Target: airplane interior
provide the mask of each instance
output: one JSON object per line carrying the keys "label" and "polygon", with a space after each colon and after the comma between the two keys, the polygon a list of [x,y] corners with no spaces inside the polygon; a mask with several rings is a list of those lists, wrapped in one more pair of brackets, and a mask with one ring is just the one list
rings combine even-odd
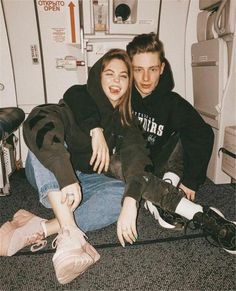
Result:
{"label": "airplane interior", "polygon": [[[58,103],[68,88],[76,84],[86,84],[90,68],[108,51],[113,48],[121,48],[125,50],[128,43],[139,34],[155,32],[164,45],[165,57],[170,64],[174,80],[174,91],[190,103],[214,132],[214,145],[207,171],[207,178],[196,193],[196,202],[218,208],[232,221],[236,220],[236,91],[236,0],[1,0],[0,11],[0,42],[1,46],[0,63],[0,225],[10,220],[18,209],[25,209],[48,219],[53,218],[53,211],[40,204],[37,192],[27,181],[24,169],[28,151],[23,135],[23,123],[36,106],[44,104]],[[92,290],[161,290],[180,291],[215,290],[236,290],[235,268],[236,264],[235,256],[218,247],[202,234],[194,229],[181,231],[162,228],[145,208],[142,199],[137,220],[138,240],[133,245],[120,246],[116,233],[116,224],[97,230],[86,233],[90,242],[99,252],[101,257],[99,262],[68,284],[62,285],[57,281],[52,264],[52,257],[55,251],[51,246],[53,238],[48,238],[47,247],[37,252],[31,252],[28,246],[11,257],[0,255],[0,291],[24,290]],[[3,240],[0,244],[0,251],[3,246]]]}

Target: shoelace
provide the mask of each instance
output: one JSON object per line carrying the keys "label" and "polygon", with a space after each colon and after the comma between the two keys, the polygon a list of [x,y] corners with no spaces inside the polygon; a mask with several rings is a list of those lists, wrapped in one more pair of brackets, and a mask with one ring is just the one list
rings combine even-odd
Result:
{"label": "shoelace", "polygon": [[30,249],[32,253],[33,252],[36,252],[42,249],[46,246],[47,242],[47,240],[43,239],[42,238],[42,233],[34,233],[33,235],[28,238],[27,238],[26,242],[28,245],[33,244]]}
{"label": "shoelace", "polygon": [[[70,236],[70,231],[67,229],[66,228],[62,228],[59,232],[57,236],[56,236],[52,242],[52,247],[53,249],[57,248],[57,247],[64,238],[65,234],[66,236]],[[85,233],[80,230],[81,233],[87,240],[88,238]]]}
{"label": "shoelace", "polygon": [[[196,230],[201,229],[205,239],[206,239],[208,243],[215,247],[220,247],[224,248],[224,247],[221,242],[220,243],[218,232],[219,234],[219,229],[215,236],[217,240],[214,239],[209,233],[204,230],[203,225],[204,225],[203,218],[202,221],[199,223],[197,223],[192,219],[186,223],[184,231],[186,236],[187,232],[187,230],[188,228],[192,230]],[[216,222],[215,225],[216,226],[217,226]],[[192,223],[193,227],[191,225]]]}
{"label": "shoelace", "polygon": [[60,230],[58,234],[54,239],[52,242],[52,247],[53,249],[57,248],[58,244],[60,244],[61,240],[62,242],[63,236],[64,235],[69,236],[70,234],[69,230],[65,229],[61,229],[63,230]]}

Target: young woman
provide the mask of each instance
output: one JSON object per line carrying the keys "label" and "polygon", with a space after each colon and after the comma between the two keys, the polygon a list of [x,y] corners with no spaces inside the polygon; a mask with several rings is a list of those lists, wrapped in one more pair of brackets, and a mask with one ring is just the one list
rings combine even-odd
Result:
{"label": "young woman", "polygon": [[[96,104],[104,135],[108,144],[109,154],[122,151],[122,156],[127,156],[131,150],[130,141],[139,131],[135,126],[131,126],[130,91],[132,80],[131,63],[125,51],[121,50],[111,50],[95,65],[96,77],[90,86],[76,85],[67,90],[59,104],[49,104],[36,107],[30,114],[24,124],[24,133],[25,141],[30,150],[26,161],[26,174],[29,181],[38,191],[40,201],[44,206],[52,208],[56,218],[48,221],[38,217],[25,210],[19,210],[14,216],[13,220],[4,224],[0,230],[0,255],[11,256],[23,247],[34,243],[45,244],[44,238],[50,235],[58,233],[55,245],[57,249],[53,257],[53,262],[57,278],[61,284],[68,283],[83,272],[98,260],[100,256],[92,246],[85,241],[84,234],[80,229],[86,232],[104,227],[117,221],[121,207],[121,202],[124,192],[128,195],[132,189],[132,185],[124,191],[124,182],[95,172],[99,157],[98,155],[94,166],[93,162],[92,151],[96,145],[92,145],[94,137],[100,134],[101,128],[94,128],[89,122],[90,116],[85,116],[92,102]],[[96,93],[91,98],[89,94],[91,88],[96,88]],[[127,141],[123,141],[129,131]],[[131,176],[129,184],[133,182]]]}
{"label": "young woman", "polygon": [[[0,255],[11,256],[25,246],[37,243],[46,243],[42,240],[50,235],[58,233],[55,243],[57,249],[53,257],[53,263],[58,281],[62,284],[68,283],[82,273],[90,266],[98,260],[100,256],[92,246],[85,241],[84,234],[79,228],[85,231],[101,228],[114,222],[118,219],[117,226],[117,234],[120,242],[124,247],[126,241],[132,244],[137,238],[136,223],[138,203],[142,197],[172,212],[176,212],[200,225],[205,230],[229,252],[235,252],[235,225],[225,219],[216,211],[212,209],[205,210],[200,206],[186,199],[181,191],[150,173],[152,166],[143,137],[131,116],[130,103],[130,91],[132,80],[131,62],[124,50],[111,50],[95,64],[91,71],[88,86],[73,86],[65,93],[64,98],[58,105],[44,105],[36,107],[31,113],[24,124],[24,132],[25,140],[30,150],[26,165],[26,173],[31,184],[35,186],[39,193],[41,203],[47,207],[52,207],[55,215],[55,219],[47,221],[24,210],[20,210],[14,215],[13,220],[4,224],[0,230]],[[108,175],[94,173],[95,169],[99,164],[100,156],[96,156],[95,166],[91,165],[94,160],[92,153],[94,136],[98,134],[102,138],[101,129],[95,127],[94,116],[97,114],[111,156],[110,173],[126,182],[106,176]],[[189,202],[187,214],[182,206],[183,202]],[[90,108],[96,108],[92,119]],[[220,237],[218,233],[222,235],[224,229],[224,236]]]}

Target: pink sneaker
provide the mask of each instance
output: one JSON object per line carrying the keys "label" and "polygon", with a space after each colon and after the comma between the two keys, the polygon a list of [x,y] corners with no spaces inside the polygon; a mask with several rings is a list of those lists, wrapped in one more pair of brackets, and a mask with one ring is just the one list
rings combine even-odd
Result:
{"label": "pink sneaker", "polygon": [[83,273],[93,264],[100,259],[100,255],[98,253],[84,238],[85,234],[81,230],[76,227],[72,226],[68,226],[63,228],[53,242],[53,248],[57,248],[57,249],[53,257],[53,263],[57,279],[58,279],[59,283],[64,284],[71,282],[75,278]]}
{"label": "pink sneaker", "polygon": [[9,221],[2,225],[0,229],[0,256],[12,256],[21,249],[29,245],[32,245],[31,250],[33,252],[38,250],[42,248],[46,245],[47,241],[43,240],[44,236],[42,227],[41,222],[45,220],[25,210],[22,209],[14,214],[12,221]]}

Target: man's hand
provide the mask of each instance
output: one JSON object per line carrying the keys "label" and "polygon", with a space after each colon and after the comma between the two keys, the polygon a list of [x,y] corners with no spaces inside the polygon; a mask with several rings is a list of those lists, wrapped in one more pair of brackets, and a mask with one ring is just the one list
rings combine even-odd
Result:
{"label": "man's hand", "polygon": [[81,188],[78,182],[73,184],[71,184],[61,189],[62,195],[61,202],[62,204],[66,203],[71,210],[72,211],[73,211],[77,208],[80,203],[82,199]]}
{"label": "man's hand", "polygon": [[193,190],[185,186],[181,183],[179,187],[181,189],[185,192],[186,196],[189,200],[193,201],[195,200],[195,196],[196,192]]}
{"label": "man's hand", "polygon": [[98,172],[100,174],[104,169],[105,173],[108,169],[110,160],[109,154],[109,150],[105,139],[101,128],[95,128],[90,131],[93,152],[92,156],[90,160],[90,165],[93,165],[93,170]]}
{"label": "man's hand", "polygon": [[120,242],[123,247],[125,247],[125,241],[129,242],[131,244],[137,240],[136,220],[137,218],[137,201],[134,199],[130,197],[126,197],[124,200],[123,207],[122,207],[120,215],[118,219],[117,226],[117,235]]}

